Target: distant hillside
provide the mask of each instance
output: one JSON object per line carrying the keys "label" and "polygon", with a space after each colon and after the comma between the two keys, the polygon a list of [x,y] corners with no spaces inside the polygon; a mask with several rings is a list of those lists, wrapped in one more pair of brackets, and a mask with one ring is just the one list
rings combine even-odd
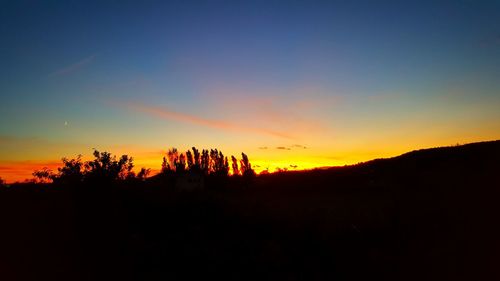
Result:
{"label": "distant hillside", "polygon": [[0,254],[0,271],[5,280],[185,280],[189,279],[252,280],[500,280],[500,228],[498,224],[500,209],[500,141],[478,143],[414,151],[389,159],[379,159],[351,166],[270,174],[254,177],[206,181],[205,188],[192,192],[179,192],[165,179],[154,177],[147,181],[122,182],[115,184],[40,185],[20,184],[0,190],[0,219],[3,229],[0,233],[0,241],[5,241]]}
{"label": "distant hillside", "polygon": [[260,177],[253,191],[248,191],[245,199],[238,202],[240,210],[251,208],[242,203],[250,200],[249,206],[258,204],[261,216],[271,221],[280,222],[287,221],[292,225],[306,225],[331,245],[337,245],[335,256],[340,260],[341,279],[361,280],[371,275],[387,280],[499,280],[500,274],[497,263],[500,258],[500,227],[497,222],[500,211],[500,141],[489,141],[458,146],[427,149],[410,152],[393,158],[373,160],[356,165],[300,172],[279,173]]}
{"label": "distant hillside", "polygon": [[[413,183],[423,180],[442,180],[451,182],[465,176],[475,176],[484,175],[493,176],[500,171],[500,140],[461,145],[417,150],[391,158],[376,159],[354,165],[346,166],[320,168],[306,171],[292,171],[261,176],[262,182],[270,181],[272,185],[284,187],[313,188],[332,189],[345,187],[360,183],[364,187],[375,185],[379,186],[396,185],[403,188],[410,183],[409,178],[413,179]],[[282,185],[283,181],[287,181],[288,185]],[[401,183],[406,183],[402,187]]]}
{"label": "distant hillside", "polygon": [[399,169],[420,167],[424,166],[429,167],[443,167],[443,165],[456,166],[465,166],[473,168],[484,167],[498,163],[500,159],[500,140],[473,143],[462,145],[423,149],[412,151],[393,158],[372,160],[358,165],[362,167],[382,167],[385,165],[393,165]]}

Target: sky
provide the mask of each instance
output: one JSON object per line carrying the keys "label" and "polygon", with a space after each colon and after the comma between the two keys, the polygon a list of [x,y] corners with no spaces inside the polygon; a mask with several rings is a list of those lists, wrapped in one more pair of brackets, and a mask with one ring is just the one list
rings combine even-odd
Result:
{"label": "sky", "polygon": [[47,167],[55,169],[61,162],[61,157],[91,156],[93,149],[134,156],[136,166],[159,170],[164,153],[172,146],[184,151],[193,146],[200,148],[218,148],[228,155],[240,156],[245,151],[257,171],[281,168],[296,169],[352,164],[376,158],[395,156],[415,149],[500,139],[500,1],[164,1],[0,1],[0,177],[10,182],[30,178],[33,170]]}

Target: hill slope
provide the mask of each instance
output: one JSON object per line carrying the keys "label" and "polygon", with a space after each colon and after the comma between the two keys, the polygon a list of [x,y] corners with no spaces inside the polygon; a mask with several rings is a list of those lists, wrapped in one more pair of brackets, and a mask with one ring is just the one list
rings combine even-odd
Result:
{"label": "hill slope", "polygon": [[231,179],[224,188],[192,193],[175,193],[153,181],[137,186],[114,186],[94,188],[22,186],[0,191],[0,218],[3,223],[0,269],[6,280],[38,280],[43,279],[102,280],[106,279],[145,280],[198,278],[214,277],[232,280],[281,279],[328,280],[365,280],[370,277],[386,280],[494,280],[500,278],[497,262],[500,258],[500,232],[497,225],[500,212],[500,140],[461,146],[414,151],[391,159],[374,160],[359,165],[304,172],[280,173],[257,177],[250,185]]}

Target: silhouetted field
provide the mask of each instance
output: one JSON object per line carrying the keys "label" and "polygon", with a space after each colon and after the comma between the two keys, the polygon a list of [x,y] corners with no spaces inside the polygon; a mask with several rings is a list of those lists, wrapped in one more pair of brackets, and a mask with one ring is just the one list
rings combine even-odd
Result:
{"label": "silhouetted field", "polygon": [[182,193],[173,188],[173,182],[157,176],[144,181],[64,185],[60,184],[20,184],[0,189],[1,250],[0,275],[1,280],[176,280],[180,279],[273,280],[365,280],[379,278],[385,280],[500,280],[500,233],[499,229],[500,203],[500,141],[412,152],[390,159],[376,160],[354,166],[299,172],[292,172],[263,175],[248,180],[242,177],[206,178],[204,190]]}

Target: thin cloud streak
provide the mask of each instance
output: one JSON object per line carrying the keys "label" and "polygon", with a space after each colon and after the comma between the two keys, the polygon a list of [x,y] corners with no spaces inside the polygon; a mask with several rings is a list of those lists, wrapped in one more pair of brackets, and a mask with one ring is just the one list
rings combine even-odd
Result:
{"label": "thin cloud streak", "polygon": [[290,150],[292,149],[282,146],[278,146],[280,147],[276,147],[276,149],[281,150]]}
{"label": "thin cloud streak", "polygon": [[80,61],[55,71],[49,74],[48,77],[62,76],[63,75],[69,74],[77,70],[90,63],[95,59],[96,55],[94,54],[81,60]]}
{"label": "thin cloud streak", "polygon": [[130,109],[159,117],[166,119],[208,127],[222,130],[226,131],[239,132],[249,132],[258,134],[283,138],[289,139],[293,139],[293,137],[287,134],[280,132],[261,128],[245,127],[228,122],[218,120],[214,120],[202,118],[197,116],[173,111],[163,108],[141,104],[135,103],[127,103],[126,106]]}

